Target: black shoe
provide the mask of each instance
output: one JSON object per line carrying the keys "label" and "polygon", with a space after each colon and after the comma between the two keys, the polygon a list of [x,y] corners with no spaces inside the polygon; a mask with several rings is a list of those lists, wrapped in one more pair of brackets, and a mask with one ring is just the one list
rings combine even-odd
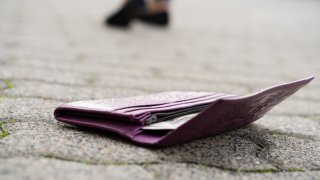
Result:
{"label": "black shoe", "polygon": [[169,14],[166,12],[162,12],[158,13],[150,15],[141,15],[137,17],[139,19],[144,22],[149,23],[155,25],[163,26],[167,26],[169,23]]}
{"label": "black shoe", "polygon": [[128,27],[132,19],[145,12],[146,9],[144,0],[130,0],[128,3],[117,12],[112,15],[106,19],[105,24],[108,25],[120,27],[124,28]]}

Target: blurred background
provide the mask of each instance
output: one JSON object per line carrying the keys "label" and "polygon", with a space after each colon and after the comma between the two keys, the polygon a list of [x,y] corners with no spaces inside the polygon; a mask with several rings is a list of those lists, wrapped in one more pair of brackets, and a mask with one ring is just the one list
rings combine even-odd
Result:
{"label": "blurred background", "polygon": [[[1,57],[2,69],[0,74],[2,78],[31,79],[35,81],[24,81],[20,83],[56,82],[64,84],[84,85],[88,84],[103,88],[102,92],[90,90],[83,92],[76,88],[68,87],[70,94],[55,92],[55,88],[49,87],[52,98],[65,99],[87,99],[136,94],[148,92],[156,92],[166,90],[190,90],[223,91],[240,94],[249,92],[275,83],[302,78],[319,72],[320,42],[320,6],[318,1],[310,0],[296,0],[270,1],[260,0],[222,1],[208,0],[194,1],[188,0],[171,2],[172,22],[168,28],[159,28],[136,22],[132,23],[132,27],[128,31],[104,26],[103,21],[109,14],[117,9],[123,2],[102,0],[87,1],[69,0],[65,1],[41,0],[15,1],[3,0],[0,7],[1,29]],[[40,89],[22,92],[28,94],[40,95]],[[44,89],[51,84],[40,84]]]}

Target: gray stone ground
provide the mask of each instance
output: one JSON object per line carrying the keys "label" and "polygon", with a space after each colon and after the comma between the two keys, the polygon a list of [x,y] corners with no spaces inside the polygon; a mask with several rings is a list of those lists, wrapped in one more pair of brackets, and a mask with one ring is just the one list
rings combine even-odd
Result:
{"label": "gray stone ground", "polygon": [[320,179],[320,81],[316,79],[304,89],[274,109],[266,116],[248,127],[214,137],[206,138],[164,149],[153,149],[136,146],[113,134],[88,130],[62,124],[54,120],[52,114],[55,107],[64,102],[80,100],[137,95],[168,90],[203,90],[239,94],[246,94],[274,84],[303,78],[312,74],[320,76],[320,1],[312,0],[254,0],[226,1],[206,0],[199,1],[185,0],[173,2],[173,23],[169,29],[159,29],[136,22],[130,30],[119,30],[105,27],[101,24],[105,16],[116,8],[120,1],[92,0],[0,0],[0,134],[0,179],[193,179]]}

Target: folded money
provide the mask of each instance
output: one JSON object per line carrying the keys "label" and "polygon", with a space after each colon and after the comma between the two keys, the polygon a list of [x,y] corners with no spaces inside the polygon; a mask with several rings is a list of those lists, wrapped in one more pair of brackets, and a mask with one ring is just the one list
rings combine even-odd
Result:
{"label": "folded money", "polygon": [[209,92],[193,92],[173,91],[133,97],[104,99],[98,100],[80,101],[63,104],[56,108],[54,115],[57,120],[69,124],[114,132],[138,144],[153,146],[169,146],[203,137],[211,136],[246,126],[251,123],[260,118],[273,107],[291,95],[310,82],[314,77],[304,79],[268,88],[246,96],[241,96]]}

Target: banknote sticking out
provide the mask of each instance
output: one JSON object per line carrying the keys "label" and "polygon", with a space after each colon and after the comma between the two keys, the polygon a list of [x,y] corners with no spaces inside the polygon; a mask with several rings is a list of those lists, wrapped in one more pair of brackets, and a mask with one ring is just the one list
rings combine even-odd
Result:
{"label": "banknote sticking out", "polygon": [[200,113],[192,113],[194,114],[190,114],[174,118],[173,119],[160,122],[150,124],[142,127],[143,130],[172,130],[176,129],[184,124],[190,120],[194,117]]}

